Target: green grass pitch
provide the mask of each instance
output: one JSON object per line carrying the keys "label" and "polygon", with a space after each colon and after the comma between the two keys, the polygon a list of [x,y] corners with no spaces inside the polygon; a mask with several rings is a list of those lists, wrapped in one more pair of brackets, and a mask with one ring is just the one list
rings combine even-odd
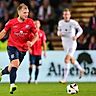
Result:
{"label": "green grass pitch", "polygon": [[[15,84],[19,87],[17,89],[12,96],[70,96],[70,94],[67,94],[66,91],[66,86],[70,83],[65,84],[55,83],[40,83],[36,84],[32,83],[31,84],[23,83],[19,83]],[[79,91],[80,90],[78,94],[73,94],[73,96],[96,96],[96,82],[90,82],[86,83],[77,83],[79,87]],[[7,83],[0,83],[0,96],[11,96],[9,93],[9,84]]]}

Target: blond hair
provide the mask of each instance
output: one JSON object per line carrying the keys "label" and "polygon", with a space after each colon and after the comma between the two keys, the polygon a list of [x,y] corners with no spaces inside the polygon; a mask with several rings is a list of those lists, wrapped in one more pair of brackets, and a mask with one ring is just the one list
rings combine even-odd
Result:
{"label": "blond hair", "polygon": [[17,11],[19,11],[23,8],[24,9],[28,9],[28,6],[23,3],[22,3],[17,7]]}
{"label": "blond hair", "polygon": [[63,12],[67,12],[67,11],[71,12],[69,8],[65,8],[63,11]]}

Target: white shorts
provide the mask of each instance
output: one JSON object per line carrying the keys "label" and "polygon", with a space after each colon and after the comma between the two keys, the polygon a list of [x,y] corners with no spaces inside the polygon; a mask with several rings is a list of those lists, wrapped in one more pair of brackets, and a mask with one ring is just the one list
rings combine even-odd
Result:
{"label": "white shorts", "polygon": [[68,55],[73,56],[75,51],[76,51],[77,45],[77,43],[75,39],[74,41],[70,38],[63,38],[62,40],[62,44],[65,52],[66,50],[67,54]]}

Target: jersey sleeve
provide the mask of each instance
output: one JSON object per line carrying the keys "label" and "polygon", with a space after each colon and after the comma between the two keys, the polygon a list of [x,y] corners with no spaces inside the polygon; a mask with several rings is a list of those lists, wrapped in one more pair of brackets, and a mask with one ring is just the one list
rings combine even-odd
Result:
{"label": "jersey sleeve", "polygon": [[5,24],[5,28],[4,26],[5,31],[6,31],[10,30],[12,25],[12,21],[10,20]]}
{"label": "jersey sleeve", "polygon": [[77,30],[77,32],[76,36],[78,37],[83,33],[83,29],[81,27],[78,22],[76,22],[75,20],[74,25]]}
{"label": "jersey sleeve", "polygon": [[59,20],[58,24],[58,28],[57,35],[59,36],[61,33],[61,24]]}

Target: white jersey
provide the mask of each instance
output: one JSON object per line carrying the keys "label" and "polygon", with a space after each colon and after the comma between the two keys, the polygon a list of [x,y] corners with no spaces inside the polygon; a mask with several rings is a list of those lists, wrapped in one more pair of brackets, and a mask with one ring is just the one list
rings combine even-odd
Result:
{"label": "white jersey", "polygon": [[[59,21],[58,26],[58,34],[57,32],[58,36],[60,33],[66,37],[70,37],[70,38],[76,35],[78,36],[76,37],[79,37],[82,33],[82,29],[78,23],[78,22],[72,19],[69,20],[71,21],[65,22],[64,19],[63,19]],[[76,28],[78,32],[77,31],[77,35],[76,33]]]}
{"label": "white jersey", "polygon": [[[78,22],[72,19],[69,20],[71,21],[65,22],[64,19],[63,19],[59,21],[58,26],[58,30],[57,34],[60,35],[61,33],[62,44],[64,48],[64,50],[67,50],[68,52],[68,54],[73,55],[76,49],[77,45],[76,40],[73,40],[74,35],[75,36],[79,37],[82,33],[83,31],[79,24],[78,23]],[[77,28],[77,32],[76,34],[76,30]]]}

